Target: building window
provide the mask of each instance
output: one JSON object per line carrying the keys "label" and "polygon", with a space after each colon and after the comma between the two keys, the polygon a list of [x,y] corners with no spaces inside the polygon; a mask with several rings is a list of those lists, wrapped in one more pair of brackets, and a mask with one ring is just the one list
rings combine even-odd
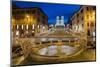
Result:
{"label": "building window", "polygon": [[32,26],[32,29],[34,29],[34,23]]}
{"label": "building window", "polygon": [[83,16],[81,17],[82,19],[83,22]]}
{"label": "building window", "polygon": [[19,31],[16,31],[16,35],[18,36],[19,35]]}
{"label": "building window", "polygon": [[24,30],[21,30],[20,33],[21,35],[24,34]]}
{"label": "building window", "polygon": [[38,28],[40,28],[40,25],[38,25]]}
{"label": "building window", "polygon": [[73,17],[73,21],[74,19],[76,17]]}
{"label": "building window", "polygon": [[15,12],[18,14],[19,14],[19,11]]}
{"label": "building window", "polygon": [[22,30],[25,28],[23,27],[25,26],[21,25],[22,26]]}
{"label": "building window", "polygon": [[16,25],[16,29],[19,29],[19,25]]}
{"label": "building window", "polygon": [[79,20],[76,21],[79,23]]}
{"label": "building window", "polygon": [[77,14],[77,17],[79,17],[79,14]]}
{"label": "building window", "polygon": [[37,14],[40,15],[40,11],[37,11]]}
{"label": "building window", "polygon": [[82,8],[81,13],[83,13],[83,9]]}
{"label": "building window", "polygon": [[23,11],[21,9],[20,14],[23,14]]}
{"label": "building window", "polygon": [[29,25],[29,29],[32,29],[32,25]]}
{"label": "building window", "polygon": [[13,24],[12,29],[14,29],[14,25]]}
{"label": "building window", "polygon": [[88,29],[87,35],[90,36],[90,31]]}
{"label": "building window", "polygon": [[28,34],[28,31],[26,31],[26,34]]}
{"label": "building window", "polygon": [[13,10],[12,14],[16,14],[15,10],[14,12]]}
{"label": "building window", "polygon": [[87,23],[88,28],[89,27],[89,23]]}
{"label": "building window", "polygon": [[35,12],[35,10],[33,10],[32,13],[33,15]]}
{"label": "building window", "polygon": [[96,10],[96,7],[94,5],[93,10]]}
{"label": "building window", "polygon": [[95,32],[93,32],[93,36],[95,36]]}
{"label": "building window", "polygon": [[95,26],[94,25],[92,21],[91,23],[91,27]]}
{"label": "building window", "polygon": [[87,19],[89,19],[89,15],[87,15]]}
{"label": "building window", "polygon": [[27,23],[26,28],[28,31],[28,25]]}
{"label": "building window", "polygon": [[40,22],[40,18],[39,17],[37,21]]}
{"label": "building window", "polygon": [[30,11],[28,10],[26,10],[26,13],[30,13]]}
{"label": "building window", "polygon": [[86,9],[89,10],[88,6]]}
{"label": "building window", "polygon": [[82,27],[84,27],[84,24],[82,24]]}
{"label": "building window", "polygon": [[23,28],[21,27],[23,26],[19,25],[19,29]]}
{"label": "building window", "polygon": [[22,13],[20,12],[22,11],[18,11],[18,14]]}
{"label": "building window", "polygon": [[43,23],[46,23],[44,22],[46,21],[42,20]]}
{"label": "building window", "polygon": [[45,19],[45,16],[43,14],[42,18]]}

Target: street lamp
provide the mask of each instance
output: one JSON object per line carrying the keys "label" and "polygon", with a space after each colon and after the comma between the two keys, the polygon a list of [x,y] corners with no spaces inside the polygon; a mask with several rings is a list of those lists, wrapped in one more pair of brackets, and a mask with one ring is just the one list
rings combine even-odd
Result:
{"label": "street lamp", "polygon": [[29,15],[26,15],[27,18],[29,18]]}

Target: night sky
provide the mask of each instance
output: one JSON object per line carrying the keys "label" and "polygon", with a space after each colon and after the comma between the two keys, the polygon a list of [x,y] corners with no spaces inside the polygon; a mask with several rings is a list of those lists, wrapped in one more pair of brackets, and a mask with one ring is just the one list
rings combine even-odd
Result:
{"label": "night sky", "polygon": [[80,5],[67,4],[63,4],[51,3],[35,2],[31,2],[19,1],[13,1],[12,3],[16,4],[17,6],[22,8],[29,7],[37,7],[41,8],[48,17],[48,23],[51,24],[55,24],[56,22],[56,16],[64,16],[64,19],[65,23],[64,21],[65,24],[68,23],[70,17],[76,12],[80,9]]}

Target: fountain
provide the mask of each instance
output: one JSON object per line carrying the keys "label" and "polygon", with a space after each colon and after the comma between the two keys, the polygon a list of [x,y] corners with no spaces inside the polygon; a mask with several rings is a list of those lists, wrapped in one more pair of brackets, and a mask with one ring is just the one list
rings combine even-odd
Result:
{"label": "fountain", "polygon": [[38,54],[46,56],[55,56],[66,55],[70,55],[76,52],[77,48],[75,47],[73,47],[66,45],[57,46],[55,45],[53,46],[54,45],[43,48],[38,51]]}
{"label": "fountain", "polygon": [[[33,44],[33,42],[29,43],[30,42],[26,43],[28,41],[32,41],[30,40],[25,40],[22,45],[23,51],[24,51],[24,55],[27,59],[27,57],[31,57],[31,59],[35,62],[43,63],[41,62],[46,63],[50,63],[55,62],[53,63],[58,62],[63,62],[63,61],[76,56],[80,54],[82,51],[83,53],[84,47],[84,46],[86,46],[81,44],[85,44],[81,42],[79,38],[78,38],[72,37],[74,38],[36,38],[36,41],[35,39]],[[82,43],[79,43],[80,42]],[[33,46],[34,45],[36,46]]]}

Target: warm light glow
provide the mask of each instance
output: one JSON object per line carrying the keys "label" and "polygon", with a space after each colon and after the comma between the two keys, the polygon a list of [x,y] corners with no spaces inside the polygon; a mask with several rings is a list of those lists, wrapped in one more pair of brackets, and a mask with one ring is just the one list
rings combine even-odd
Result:
{"label": "warm light glow", "polygon": [[93,41],[95,41],[95,38],[93,38]]}
{"label": "warm light glow", "polygon": [[17,29],[19,29],[19,25],[17,25]]}
{"label": "warm light glow", "polygon": [[23,24],[22,26],[22,31],[23,29]]}
{"label": "warm light glow", "polygon": [[95,16],[92,16],[92,19],[95,20]]}
{"label": "warm light glow", "polygon": [[91,11],[93,12],[89,12],[88,17],[87,19],[87,15],[86,13],[85,20],[88,21],[94,21],[95,19],[95,11]]}
{"label": "warm light glow", "polygon": [[92,14],[95,15],[95,11],[94,10]]}
{"label": "warm light glow", "polygon": [[12,18],[12,22],[15,22],[15,19]]}
{"label": "warm light glow", "polygon": [[34,31],[31,32],[34,33]]}
{"label": "warm light glow", "polygon": [[77,25],[75,26],[76,32],[78,30],[78,26]]}
{"label": "warm light glow", "polygon": [[39,24],[38,27],[39,29]]}
{"label": "warm light glow", "polygon": [[43,28],[44,29],[45,29],[44,25]]}
{"label": "warm light glow", "polygon": [[93,36],[95,36],[95,32],[93,32]]}
{"label": "warm light glow", "polygon": [[32,29],[34,29],[34,23],[32,26]]}
{"label": "warm light glow", "polygon": [[16,35],[19,35],[19,31],[16,31]]}
{"label": "warm light glow", "polygon": [[27,23],[26,29],[28,30],[28,25]]}
{"label": "warm light glow", "polygon": [[14,24],[15,26],[16,20],[13,16],[11,20],[13,26]]}
{"label": "warm light glow", "polygon": [[[92,19],[91,15],[90,17],[89,15],[89,21],[93,20]],[[87,20],[88,20],[88,19],[87,18]]]}
{"label": "warm light glow", "polygon": [[28,31],[25,32],[28,34]]}
{"label": "warm light glow", "polygon": [[26,15],[27,18],[29,18],[29,15]]}

